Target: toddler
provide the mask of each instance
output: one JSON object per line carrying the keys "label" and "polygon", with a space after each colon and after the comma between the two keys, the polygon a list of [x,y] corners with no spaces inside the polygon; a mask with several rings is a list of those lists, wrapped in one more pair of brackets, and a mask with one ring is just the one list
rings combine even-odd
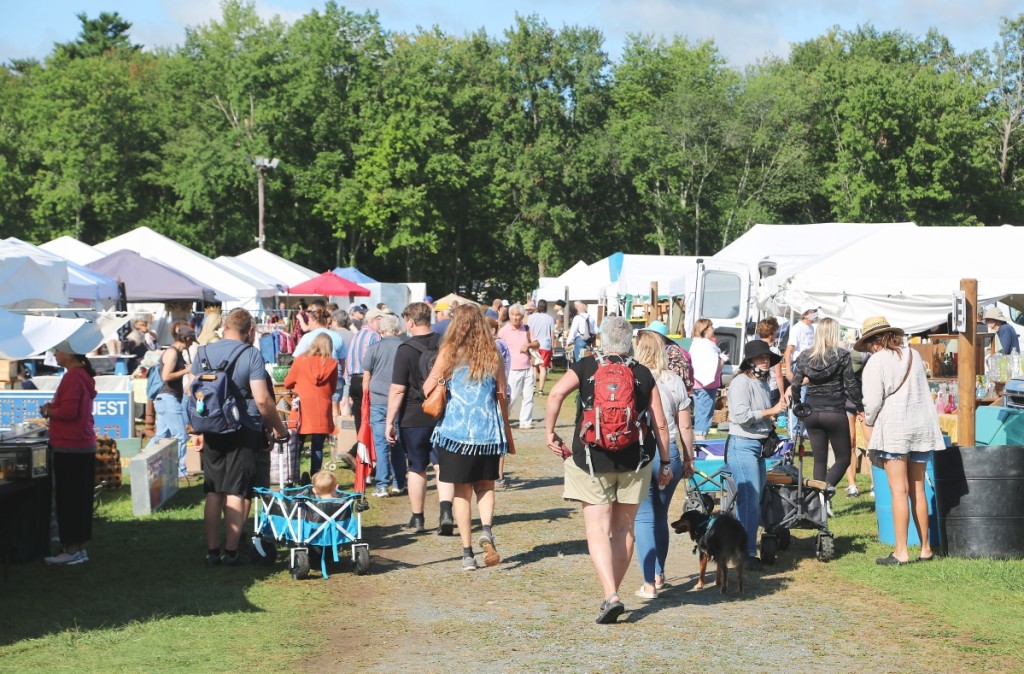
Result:
{"label": "toddler", "polygon": [[338,485],[337,479],[332,471],[326,470],[321,470],[314,474],[311,481],[313,490],[313,495],[317,498],[335,498]]}

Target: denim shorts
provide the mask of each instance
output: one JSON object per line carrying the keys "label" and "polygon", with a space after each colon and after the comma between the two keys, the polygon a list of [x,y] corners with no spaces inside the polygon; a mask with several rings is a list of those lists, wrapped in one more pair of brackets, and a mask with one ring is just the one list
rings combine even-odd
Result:
{"label": "denim shorts", "polygon": [[907,454],[899,454],[887,452],[880,450],[873,450],[874,455],[880,460],[908,460],[915,463],[927,463],[932,453],[931,451],[912,451]]}

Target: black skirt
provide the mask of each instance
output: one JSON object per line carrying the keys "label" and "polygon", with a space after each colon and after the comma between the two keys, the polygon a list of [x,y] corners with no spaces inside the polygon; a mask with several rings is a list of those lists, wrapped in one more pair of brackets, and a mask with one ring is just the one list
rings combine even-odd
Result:
{"label": "black skirt", "polygon": [[500,455],[489,455],[485,456],[457,454],[436,445],[439,465],[439,481],[456,484],[470,484],[480,481],[497,480],[499,473]]}

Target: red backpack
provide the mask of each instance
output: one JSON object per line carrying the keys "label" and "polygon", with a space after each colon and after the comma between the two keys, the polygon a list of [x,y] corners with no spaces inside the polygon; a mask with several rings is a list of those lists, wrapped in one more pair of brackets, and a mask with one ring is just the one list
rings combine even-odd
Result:
{"label": "red backpack", "polygon": [[602,356],[597,356],[597,370],[590,380],[594,388],[593,397],[584,403],[580,437],[585,446],[598,448],[611,452],[619,451],[642,441],[643,429],[635,397],[636,380],[631,368],[632,358],[619,362],[610,361]]}

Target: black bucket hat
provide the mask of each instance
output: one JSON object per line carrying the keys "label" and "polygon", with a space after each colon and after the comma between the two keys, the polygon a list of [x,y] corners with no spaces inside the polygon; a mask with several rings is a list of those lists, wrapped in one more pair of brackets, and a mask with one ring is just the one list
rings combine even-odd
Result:
{"label": "black bucket hat", "polygon": [[770,358],[770,366],[774,366],[782,360],[782,356],[772,351],[770,345],[766,342],[760,339],[749,341],[744,348],[744,356],[743,360],[739,366],[741,370],[752,369],[753,365],[750,361],[762,355],[768,355]]}

